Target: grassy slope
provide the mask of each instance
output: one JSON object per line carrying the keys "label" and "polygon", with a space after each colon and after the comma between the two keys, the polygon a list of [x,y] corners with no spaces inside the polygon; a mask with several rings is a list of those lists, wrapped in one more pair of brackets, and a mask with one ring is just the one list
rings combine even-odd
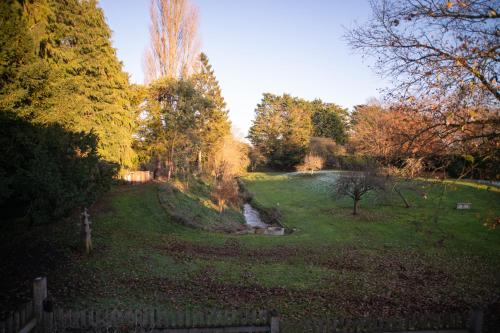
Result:
{"label": "grassy slope", "polygon": [[[93,209],[95,254],[84,258],[75,251],[69,254],[64,266],[48,271],[51,290],[56,299],[75,307],[86,306],[103,307],[114,306],[131,308],[155,304],[166,307],[243,307],[276,308],[286,316],[332,313],[357,316],[367,314],[391,316],[419,311],[459,311],[470,305],[491,300],[499,285],[497,272],[499,267],[500,232],[488,230],[480,222],[486,213],[498,217],[500,193],[488,191],[483,187],[447,186],[446,198],[440,209],[436,208],[437,193],[441,189],[436,185],[427,187],[428,199],[412,198],[415,208],[406,209],[393,199],[381,202],[372,197],[361,203],[362,215],[354,220],[350,214],[350,202],[346,200],[335,202],[324,192],[324,183],[316,179],[296,177],[292,178],[277,174],[252,174],[244,181],[260,203],[268,207],[279,204],[286,225],[299,231],[283,238],[253,235],[238,236],[200,231],[173,223],[159,203],[157,184],[117,187]],[[458,201],[471,201],[474,209],[470,211],[456,211],[453,204]],[[61,244],[77,237],[74,231],[56,235]],[[429,221],[436,211],[440,212],[437,226]]]}

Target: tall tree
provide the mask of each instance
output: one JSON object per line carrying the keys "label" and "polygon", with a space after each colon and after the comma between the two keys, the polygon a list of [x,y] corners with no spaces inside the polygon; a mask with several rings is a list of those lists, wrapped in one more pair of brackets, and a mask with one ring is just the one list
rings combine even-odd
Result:
{"label": "tall tree", "polygon": [[[31,39],[30,51],[19,58],[19,66],[9,66],[11,82],[1,88],[0,105],[34,122],[45,124],[50,123],[58,123],[70,130],[93,132],[99,137],[99,154],[111,161],[117,162],[124,166],[131,166],[134,156],[131,146],[134,127],[134,114],[130,105],[128,91],[129,86],[127,74],[122,71],[122,67],[111,44],[111,32],[99,7],[96,0],[83,1],[69,0],[63,2],[55,0],[22,1],[22,17],[14,15],[12,20],[19,20],[26,25],[16,35],[24,40]],[[17,8],[15,12],[19,13],[19,5],[15,5],[15,1],[8,2]],[[30,43],[24,42],[24,47],[28,47]],[[21,44],[10,44],[13,48]]]}
{"label": "tall tree", "polygon": [[203,52],[199,57],[198,69],[191,79],[196,90],[200,92],[202,96],[211,102],[211,107],[203,109],[203,113],[200,113],[197,118],[199,131],[197,146],[198,156],[198,168],[201,173],[202,169],[202,163],[206,161],[211,154],[213,157],[215,152],[220,149],[225,137],[229,135],[231,125],[229,120],[225,102],[220,87],[208,58]]}
{"label": "tall tree", "polygon": [[311,104],[313,131],[313,136],[318,137],[330,138],[339,144],[345,144],[347,137],[347,124],[348,114],[347,110],[333,103],[325,103],[320,100],[314,100]]}
{"label": "tall tree", "polygon": [[301,161],[306,154],[307,148],[312,131],[311,118],[307,102],[301,99],[292,97],[286,94],[281,96],[265,93],[261,101],[255,110],[256,116],[250,129],[248,137],[254,147],[260,151],[266,158],[269,166],[280,169],[291,169]]}
{"label": "tall tree", "polygon": [[187,0],[151,0],[150,5],[150,14],[151,18],[150,33],[150,46],[145,55],[145,67],[146,81],[150,82],[163,77],[170,78],[186,78],[190,74],[198,52],[198,10]]}
{"label": "tall tree", "polygon": [[145,118],[140,136],[144,146],[149,150],[151,157],[157,160],[157,170],[162,169],[166,164],[169,179],[178,168],[189,167],[196,158],[194,151],[198,140],[199,131],[197,118],[212,106],[211,102],[200,94],[195,88],[191,81],[185,80],[166,79],[155,81],[150,88],[150,92],[143,114]]}
{"label": "tall tree", "polygon": [[50,94],[48,87],[53,76],[51,68],[36,55],[36,41],[29,28],[30,22],[20,1],[14,0],[8,0],[0,3],[0,43],[0,110],[9,111],[28,116],[34,113],[36,109],[43,108],[43,103]]}

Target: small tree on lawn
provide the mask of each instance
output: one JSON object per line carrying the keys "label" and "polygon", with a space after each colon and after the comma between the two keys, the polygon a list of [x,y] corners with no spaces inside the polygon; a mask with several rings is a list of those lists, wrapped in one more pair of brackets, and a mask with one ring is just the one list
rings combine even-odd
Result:
{"label": "small tree on lawn", "polygon": [[302,172],[309,171],[311,175],[314,171],[321,170],[323,167],[324,163],[324,159],[320,156],[308,154],[304,159],[303,163],[299,165],[296,167],[297,171]]}
{"label": "small tree on lawn", "polygon": [[386,177],[378,174],[376,170],[367,170],[359,172],[348,172],[342,173],[334,186],[334,194],[339,197],[347,196],[353,199],[353,215],[357,215],[358,211],[358,204],[364,195],[370,192],[375,191],[385,190],[386,184]]}

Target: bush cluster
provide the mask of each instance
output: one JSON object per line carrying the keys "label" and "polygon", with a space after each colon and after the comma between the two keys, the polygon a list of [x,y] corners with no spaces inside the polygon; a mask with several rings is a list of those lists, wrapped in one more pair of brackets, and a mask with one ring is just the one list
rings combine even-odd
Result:
{"label": "bush cluster", "polygon": [[82,132],[71,132],[56,124],[48,125],[38,125],[20,118],[12,113],[0,112],[0,217],[4,220],[28,216],[32,223],[43,223],[59,219],[76,207],[88,205],[95,200],[98,195],[110,187],[113,177],[119,172],[117,164],[102,160],[97,152],[98,138],[95,134]]}

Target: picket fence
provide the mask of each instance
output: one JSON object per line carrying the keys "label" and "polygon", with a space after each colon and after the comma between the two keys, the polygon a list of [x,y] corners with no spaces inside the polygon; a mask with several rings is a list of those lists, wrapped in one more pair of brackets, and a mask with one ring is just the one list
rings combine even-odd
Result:
{"label": "picket fence", "polygon": [[346,319],[342,318],[315,319],[298,321],[281,319],[276,312],[263,310],[245,311],[226,311],[218,310],[196,311],[168,311],[161,309],[120,310],[114,309],[110,310],[94,309],[80,310],[59,308],[47,299],[47,278],[36,278],[33,284],[33,300],[27,303],[17,311],[9,314],[0,324],[0,333],[26,333],[31,331],[39,333],[59,332],[132,332],[193,333],[243,332],[298,333],[381,333],[386,332],[411,333],[481,333],[483,321],[482,311],[475,311],[470,315],[430,315],[390,320],[379,320],[375,318]]}

